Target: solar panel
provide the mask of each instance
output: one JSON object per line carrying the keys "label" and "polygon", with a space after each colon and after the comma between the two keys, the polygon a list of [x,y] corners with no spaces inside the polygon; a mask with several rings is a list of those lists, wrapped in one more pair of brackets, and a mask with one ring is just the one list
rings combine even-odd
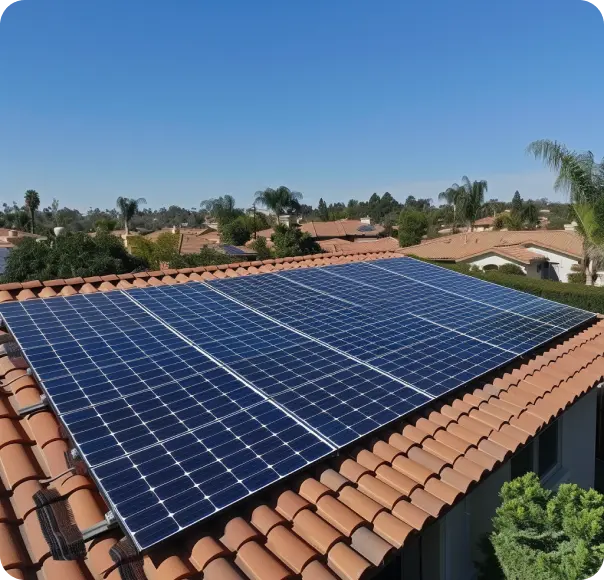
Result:
{"label": "solar panel", "polygon": [[222,247],[226,254],[231,255],[248,255],[252,253],[254,252],[247,252],[235,246],[229,245],[223,245]]}
{"label": "solar panel", "polygon": [[258,276],[8,304],[0,306],[0,311],[122,526],[141,550],[148,548],[270,484],[343,447],[576,326],[591,319],[594,315],[406,258]]}
{"label": "solar panel", "polygon": [[[592,314],[507,289],[510,303],[520,312],[504,309],[500,298],[495,307],[489,305],[490,293],[500,296],[498,286],[483,283],[480,288],[473,286],[473,299],[420,281],[422,264],[414,270],[417,280],[388,270],[388,266],[398,267],[397,262],[419,262],[401,258],[377,262],[367,262],[317,269],[294,270],[267,277],[254,277],[212,282],[211,287],[310,337],[336,348],[433,396],[440,396],[508,362],[565,332],[569,321],[574,325],[594,318]],[[560,326],[528,316],[523,312],[548,310],[560,313]],[[472,283],[476,280],[453,272],[444,271],[455,278],[455,288],[462,288],[465,279]],[[441,281],[441,288],[451,288],[450,282]],[[443,270],[427,264],[430,269]]]}
{"label": "solar panel", "polygon": [[323,345],[244,307],[200,284],[190,284],[129,291],[129,295],[146,309],[163,320],[188,340],[214,357],[256,388],[338,447],[345,445],[375,430],[415,408],[429,402],[431,398],[386,373],[371,368],[331,347]]}
{"label": "solar panel", "polygon": [[594,317],[593,313],[544,299],[472,277],[463,275],[442,267],[412,259],[393,259],[378,262],[372,266],[383,268],[412,279],[420,281],[425,285],[430,285],[449,293],[454,293],[481,302],[485,302],[494,307],[526,316],[544,323],[552,324],[566,331]]}
{"label": "solar panel", "polygon": [[293,416],[187,342],[120,292],[2,305],[0,311],[33,368],[35,374],[123,526],[141,550],[149,547],[194,523],[332,452],[334,448]]}

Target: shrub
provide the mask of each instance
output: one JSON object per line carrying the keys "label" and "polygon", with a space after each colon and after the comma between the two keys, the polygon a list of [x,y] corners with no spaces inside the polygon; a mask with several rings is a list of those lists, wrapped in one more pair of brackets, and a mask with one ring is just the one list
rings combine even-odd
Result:
{"label": "shrub", "polygon": [[151,269],[159,269],[161,263],[171,263],[179,255],[180,235],[167,232],[159,235],[155,241],[143,236],[129,236],[128,241],[132,254],[144,260]]}
{"label": "shrub", "polygon": [[497,265],[493,264],[487,264],[482,268],[484,272],[485,271],[491,271],[498,270],[499,268]]}
{"label": "shrub", "polygon": [[221,225],[219,229],[221,242],[224,244],[230,244],[236,246],[241,246],[248,242],[251,238],[251,233],[248,221],[245,216],[240,216],[240,217]]}
{"label": "shrub", "polygon": [[207,247],[202,247],[199,253],[189,254],[177,254],[167,261],[170,268],[188,268],[212,265],[218,265],[232,263],[241,261],[241,257],[237,256],[230,256],[213,248]]}
{"label": "shrub", "polygon": [[260,235],[255,241],[250,244],[250,248],[257,252],[257,260],[264,260],[268,259],[272,257],[272,251],[268,248],[266,238]]}
{"label": "shrub", "polygon": [[568,275],[567,277],[568,283],[575,284],[585,285],[586,283],[586,276],[585,272],[577,272],[569,274]]}
{"label": "shrub", "polygon": [[276,257],[285,257],[312,254],[322,252],[321,248],[308,233],[302,231],[297,227],[288,227],[282,224],[276,226],[271,239],[274,245],[274,252]]}
{"label": "shrub", "polygon": [[147,261],[129,254],[120,239],[106,232],[99,232],[94,238],[82,232],[73,233],[69,232],[62,236],[38,241],[32,238],[26,238],[11,252],[6,260],[4,275],[0,278],[1,282],[21,282],[29,280],[45,280],[62,278],[83,277],[127,273],[147,266]]}
{"label": "shrub", "polygon": [[[537,475],[532,472],[504,484],[500,493],[502,504],[498,509],[493,520],[493,532],[491,540],[504,577],[510,580],[584,580],[597,572],[604,558],[604,496],[594,490],[585,491],[574,484],[562,484],[556,494],[543,488]],[[496,575],[490,574],[489,579]]]}
{"label": "shrub", "polygon": [[523,276],[527,275],[524,272],[521,267],[515,264],[504,264],[499,267],[499,273],[514,275]]}

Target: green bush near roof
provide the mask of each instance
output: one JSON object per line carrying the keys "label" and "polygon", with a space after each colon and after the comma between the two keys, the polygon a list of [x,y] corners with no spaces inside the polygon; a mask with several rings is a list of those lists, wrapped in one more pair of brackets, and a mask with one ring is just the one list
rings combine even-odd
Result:
{"label": "green bush near roof", "polygon": [[572,284],[508,274],[493,270],[485,272],[471,268],[468,264],[459,264],[438,262],[416,258],[417,259],[431,263],[481,279],[568,305],[590,311],[604,314],[604,287],[585,286],[578,284]]}

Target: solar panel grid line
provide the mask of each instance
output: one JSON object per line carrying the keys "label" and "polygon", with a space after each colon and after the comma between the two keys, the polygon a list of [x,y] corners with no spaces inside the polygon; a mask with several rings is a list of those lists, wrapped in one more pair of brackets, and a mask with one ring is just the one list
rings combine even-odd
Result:
{"label": "solar panel grid line", "polygon": [[[312,427],[299,419],[297,417],[268,397],[260,390],[256,388],[253,384],[237,373],[230,367],[224,364],[218,359],[191,341],[185,336],[178,332],[178,330],[166,325],[171,330],[185,341],[234,377],[242,382],[257,394],[280,410],[291,418],[305,426],[309,431],[313,433],[326,444],[331,446],[335,451],[335,448],[331,442],[318,432],[317,434]],[[165,323],[138,301],[129,292],[122,292],[143,310],[155,318],[163,324]]]}
{"label": "solar panel grid line", "polygon": [[[405,274],[394,269],[384,267],[373,263],[365,262],[363,264],[370,268],[378,268],[415,281],[415,282],[436,288],[440,291],[462,297],[509,312],[534,320],[536,319],[512,309],[502,308],[491,302],[487,303],[470,296],[460,294],[457,292],[443,288],[425,281],[425,274],[423,274],[424,279]],[[457,272],[452,272],[441,266],[434,264],[429,264],[407,257],[405,260],[443,271],[443,273],[452,274],[456,274],[463,277],[473,279]],[[489,285],[493,287],[498,291],[503,292],[508,295],[517,295],[517,291],[507,288],[487,280],[475,280],[479,283]],[[538,302],[549,305],[555,304],[548,300],[538,296],[531,295],[532,300],[527,300],[525,304],[529,304]],[[591,316],[592,313],[578,308],[564,305],[563,308],[569,310],[579,312]],[[555,324],[539,319],[539,322],[553,326],[560,327],[559,325]],[[388,263],[392,263],[389,259]]]}
{"label": "solar panel grid line", "polygon": [[[376,291],[378,281],[383,295],[381,300],[391,302],[399,309],[406,311],[411,315],[418,314],[418,305],[413,301],[418,299],[423,307],[422,315],[432,323],[438,324],[440,318],[446,318],[446,325],[453,330],[459,330],[456,326],[462,321],[467,324],[466,320],[480,322],[488,312],[495,314],[500,313],[496,326],[500,331],[491,334],[489,342],[500,348],[521,354],[545,342],[537,336],[542,334],[546,340],[559,332],[558,327],[544,325],[539,331],[540,323],[521,317],[514,312],[506,312],[470,301],[461,296],[452,295],[455,302],[448,304],[452,300],[443,301],[434,288],[423,286],[408,278],[397,276],[392,272],[383,271],[377,282],[375,271],[361,263],[333,267],[322,274],[321,287],[327,286],[327,292],[338,297],[343,293],[348,295],[363,283],[363,278],[371,280]],[[466,326],[464,333],[477,340],[485,341],[489,326],[482,324],[473,327]],[[372,307],[376,294],[371,294],[368,289],[366,297],[363,293],[357,293],[357,300]],[[292,271],[282,275],[295,280],[299,277],[306,279],[310,276],[304,271]],[[330,284],[324,280],[338,275],[347,281],[348,285]],[[513,335],[513,340],[504,340],[503,328]],[[310,280],[308,285],[317,290],[316,281]],[[391,307],[382,303],[379,308],[384,311]],[[401,292],[405,293],[403,301],[396,296]],[[453,272],[452,276],[465,277]],[[551,336],[545,329],[552,329]],[[392,280],[383,279],[388,275]],[[428,288],[428,293],[421,288]],[[529,301],[533,298],[527,295]],[[586,317],[581,315],[582,321]]]}
{"label": "solar panel grid line", "polygon": [[433,400],[434,397],[427,394],[421,390],[379,369],[366,364],[361,360],[347,353],[309,335],[307,335],[300,331],[283,323],[244,303],[239,301],[231,296],[222,292],[216,288],[215,284],[201,283],[228,299],[233,301],[241,306],[245,307],[285,328],[303,336],[309,340],[313,340],[322,345],[323,347],[331,349],[359,364],[367,366],[373,370],[405,386],[422,395],[426,395]]}
{"label": "solar panel grid line", "polygon": [[[471,336],[456,329],[434,321],[430,320],[419,314],[413,313],[409,313],[409,315],[415,317],[428,323],[459,334],[487,344],[490,346],[515,354],[514,351],[502,348],[487,341],[484,341]],[[350,280],[350,278],[343,276],[332,271],[328,271],[329,275],[339,276],[348,280]],[[291,280],[292,283],[298,284],[312,290],[319,291],[303,284],[295,280]],[[376,288],[363,282],[354,281],[358,283],[372,288]],[[332,298],[339,299],[337,297],[330,295]]]}
{"label": "solar panel grid line", "polygon": [[239,412],[218,423],[205,426],[96,468],[96,476],[100,487],[107,496],[125,506],[120,511],[141,550],[150,547],[149,535],[158,537],[157,523],[159,515],[170,529],[170,536],[283,477],[305,467],[334,451],[323,444],[321,450],[316,449],[318,439],[296,421],[279,412],[277,408],[264,401],[256,407]]}
{"label": "solar panel grid line", "polygon": [[[487,368],[481,368],[479,373],[469,373],[465,370],[460,378],[454,379],[445,376],[441,373],[434,376],[440,380],[429,380],[424,376],[420,376],[413,372],[411,375],[397,374],[395,376],[400,377],[406,380],[412,378],[422,383],[422,390],[426,391],[431,395],[434,393],[440,395],[445,386],[447,390],[452,387],[457,386],[478,374],[483,374],[492,367]],[[253,279],[241,279],[240,282],[229,284],[226,287],[232,290],[238,288],[237,296],[243,294],[243,299],[247,304],[249,301],[254,302],[256,294],[261,294],[264,300],[267,292],[270,290],[265,287],[263,282],[257,282]],[[329,341],[329,345],[338,347],[350,354],[360,355],[361,353],[351,350],[350,344],[350,340],[332,340]],[[284,308],[287,310],[290,305],[288,301],[295,294],[292,290],[292,286],[279,288],[280,291],[281,301],[285,301],[286,304]],[[392,368],[387,368],[384,366],[378,367],[382,370],[386,370],[392,373],[393,370],[399,371],[399,367],[390,361],[386,363]],[[314,270],[307,275],[321,277],[322,270]],[[303,328],[304,330],[304,325],[294,320],[291,324],[298,329]],[[310,328],[308,332],[310,336],[317,338],[316,328]],[[433,374],[433,369],[428,366],[430,365],[425,365],[424,374],[428,371]],[[468,361],[462,361],[457,359],[467,367],[473,365]],[[219,284],[226,286],[222,282],[212,282],[212,285]],[[405,324],[401,324],[398,330],[400,335],[400,328],[404,328]],[[242,288],[247,288],[248,292],[242,292]],[[354,344],[359,343],[355,335]],[[304,319],[304,312],[298,317]],[[368,359],[364,358],[362,362],[368,362]],[[436,364],[441,364],[440,358]],[[437,385],[447,382],[440,387]],[[455,347],[461,352],[459,346]],[[502,360],[498,360],[497,363],[500,364]],[[281,282],[287,285],[287,281]],[[352,316],[349,312],[346,316]],[[419,386],[416,382],[413,386]],[[480,344],[475,341],[475,345]],[[304,288],[300,287],[300,289],[307,290]],[[396,340],[397,336],[392,337]],[[507,359],[511,358],[508,354]],[[288,326],[291,323],[287,321]],[[459,368],[456,371],[461,372]],[[313,323],[313,327],[317,324]],[[349,291],[347,286],[346,291]],[[283,298],[284,295],[288,298]],[[408,362],[409,365],[413,364]],[[391,347],[389,350],[393,350]],[[251,286],[251,288],[246,287]]]}
{"label": "solar panel grid line", "polygon": [[[423,403],[429,399],[375,372],[365,365],[351,365],[349,357],[343,357],[333,349],[327,349],[318,343],[260,316],[248,308],[237,304],[201,284],[134,292],[135,296],[146,302],[152,311],[158,312],[174,325],[193,314],[201,319],[204,312],[212,312],[217,301],[221,308],[231,309],[232,313],[267,321],[283,333],[296,338],[296,345],[286,349],[281,346],[271,347],[268,354],[227,362],[232,369],[261,388],[267,395],[281,403],[298,417],[304,419],[339,447],[376,429],[379,425],[376,420],[388,422],[407,411],[420,401],[413,401],[414,397],[421,397]],[[179,311],[168,313],[174,295],[190,295],[189,307],[182,296],[173,306]],[[279,386],[284,373],[289,375],[286,390]],[[181,324],[181,332],[194,341],[196,332],[191,335]],[[371,399],[360,397],[358,391],[367,392]],[[220,351],[215,357],[224,361],[225,354]],[[275,375],[274,368],[282,369]],[[259,335],[258,340],[265,340]]]}

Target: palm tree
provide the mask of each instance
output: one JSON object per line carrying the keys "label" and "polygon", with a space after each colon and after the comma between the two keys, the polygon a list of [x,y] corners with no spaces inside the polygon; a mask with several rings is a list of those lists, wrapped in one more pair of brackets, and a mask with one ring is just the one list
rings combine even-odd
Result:
{"label": "palm tree", "polygon": [[200,205],[201,209],[208,212],[209,215],[220,223],[226,223],[242,212],[235,208],[235,200],[233,196],[227,194],[223,196],[202,201]]}
{"label": "palm tree", "polygon": [[438,197],[439,201],[445,201],[447,205],[452,206],[453,210],[453,226],[455,229],[457,218],[457,208],[459,200],[460,191],[451,187],[446,190],[446,191],[439,193]]}
{"label": "palm tree", "polygon": [[38,192],[34,190],[26,190],[24,197],[25,201],[25,205],[28,209],[30,216],[31,233],[34,233],[35,225],[35,213],[38,209],[40,205],[40,198]]}
{"label": "palm tree", "polygon": [[439,199],[450,199],[454,205],[462,215],[464,220],[468,222],[471,232],[484,202],[484,198],[485,194],[488,190],[488,183],[484,180],[471,182],[467,176],[463,176],[461,186],[455,183],[442,194],[439,195]]}
{"label": "palm tree", "polygon": [[567,192],[578,224],[577,230],[583,240],[583,261],[587,285],[592,285],[595,279],[597,270],[604,262],[604,159],[598,163],[591,151],[579,152],[567,148],[564,144],[550,140],[539,140],[531,143],[527,148],[528,153],[543,161],[546,166],[558,173],[554,186],[555,190]]}
{"label": "palm tree", "polygon": [[286,213],[297,213],[302,209],[299,200],[303,197],[301,193],[290,189],[284,186],[281,186],[276,189],[268,188],[263,191],[257,191],[255,195],[255,203],[263,206],[272,211],[278,220],[279,215]]}
{"label": "palm tree", "polygon": [[146,200],[142,198],[135,199],[122,197],[121,196],[117,198],[116,205],[121,215],[121,217],[124,223],[124,227],[126,236],[129,236],[129,223],[134,215],[139,212],[139,205],[146,204]]}

